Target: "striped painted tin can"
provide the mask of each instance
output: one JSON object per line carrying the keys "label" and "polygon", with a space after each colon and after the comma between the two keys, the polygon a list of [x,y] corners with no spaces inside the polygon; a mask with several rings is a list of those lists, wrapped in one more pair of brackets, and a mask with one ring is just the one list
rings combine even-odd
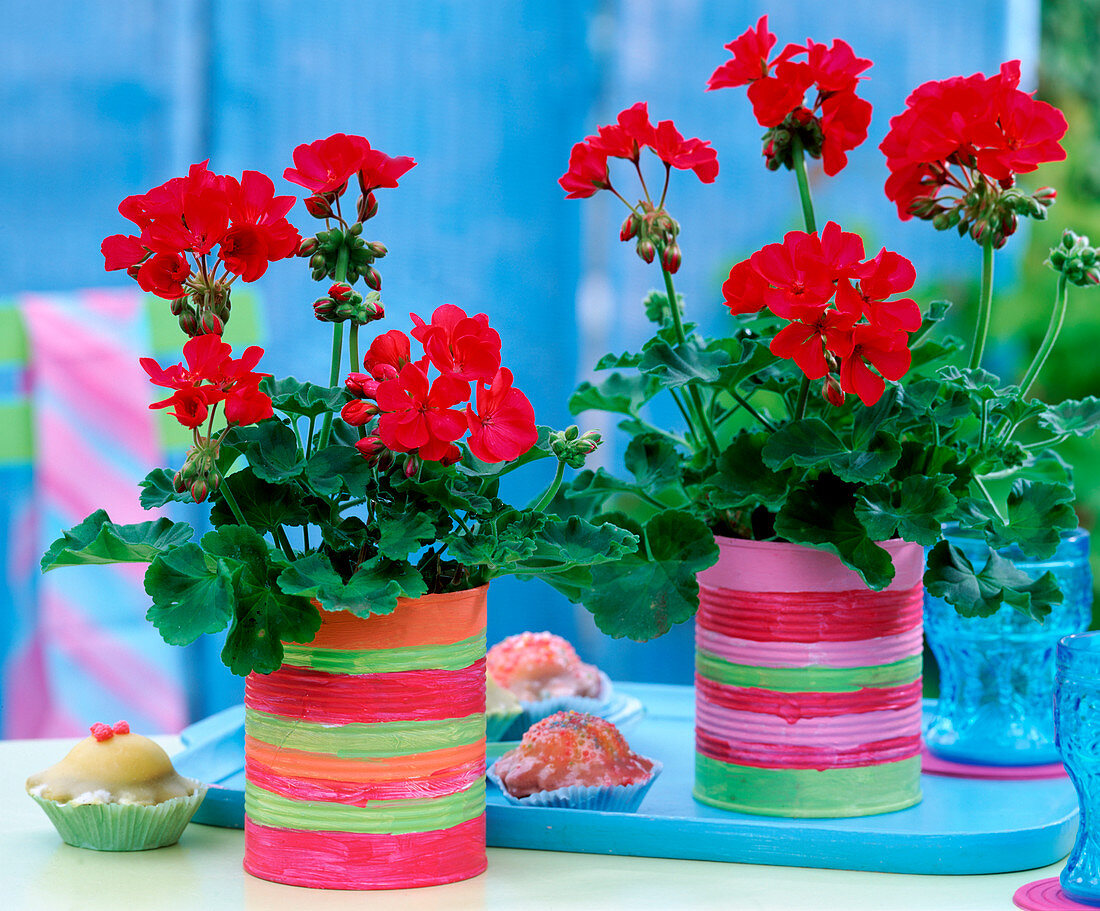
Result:
{"label": "striped painted tin can", "polygon": [[250,674],[246,683],[245,870],[259,878],[287,884],[331,889],[380,889],[428,886],[471,878],[485,871],[485,660],[486,586],[470,591],[400,600],[393,614],[360,618],[346,612],[322,612],[322,627],[309,645],[286,643],[283,667],[269,675]]}
{"label": "striped painted tin can", "polygon": [[696,768],[694,797],[707,804],[741,812],[788,817],[844,817],[870,815],[903,809],[920,802],[923,551],[920,546],[893,540],[882,545],[891,554],[896,572],[894,582],[883,592],[872,592],[832,554],[797,545],[719,538],[720,558],[716,565],[700,574],[700,607],[696,617]]}

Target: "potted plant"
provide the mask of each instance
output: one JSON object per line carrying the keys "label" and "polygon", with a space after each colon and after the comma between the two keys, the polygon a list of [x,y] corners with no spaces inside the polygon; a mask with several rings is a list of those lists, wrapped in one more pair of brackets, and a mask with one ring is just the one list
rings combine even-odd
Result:
{"label": "potted plant", "polygon": [[[662,547],[668,515],[691,516],[677,525],[686,571],[700,572],[700,602],[633,602],[628,610],[612,597],[586,599],[600,629],[612,636],[647,640],[696,615],[696,797],[710,804],[759,813],[804,816],[860,815],[907,807],[920,799],[922,584],[965,616],[991,614],[1005,604],[1027,617],[1043,618],[1062,597],[1050,572],[1033,579],[996,552],[1007,545],[1048,556],[1075,522],[1069,471],[1041,446],[1022,446],[1012,436],[1029,419],[1064,435],[1089,432],[1100,419],[1100,403],[1093,399],[1047,406],[1028,397],[1030,382],[1009,386],[979,367],[988,319],[988,270],[975,352],[964,367],[954,363],[961,343],[935,336],[949,305],[939,300],[923,309],[905,295],[917,278],[911,262],[896,251],[867,252],[860,236],[817,218],[806,173],[806,158],[821,159],[826,176],[835,177],[867,134],[872,108],[857,92],[871,61],[859,58],[845,42],[789,44],[778,54],[765,17],[726,47],[733,56],[712,74],[710,90],[743,85],[763,128],[765,167],[795,172],[805,225],[734,266],[721,290],[735,326],[725,338],[706,338],[687,320],[673,281],[682,263],[679,224],[667,208],[672,170],[690,169],[707,184],[719,168],[710,143],[682,137],[670,120],[652,124],[645,104],[635,105],[574,147],[561,184],[572,199],[611,192],[628,208],[619,236],[660,271],[661,287],[644,301],[655,332],[639,351],[607,355],[595,366],[606,378],[580,386],[570,402],[575,414],[592,408],[623,415],[628,478],[586,469],[558,493],[558,510],[630,527],[648,547]],[[1059,113],[1017,90],[1018,66],[1007,64],[996,77],[969,77],[973,105],[985,111],[980,138],[940,153],[949,164],[994,161],[981,188],[958,186],[927,157],[895,169],[887,188],[900,207],[977,239],[987,264],[1023,216],[1043,218],[1055,195],[1046,187],[1028,195],[1013,178],[1060,154]],[[1096,281],[1095,252],[1068,234],[1065,248],[1052,254],[1063,306],[1066,284]],[[939,111],[922,110],[886,144],[909,137],[911,159],[924,141],[950,146]],[[685,421],[681,432],[647,422],[644,406],[659,395],[670,397]],[[983,545],[977,564],[940,535],[943,523],[958,522]],[[609,590],[630,566],[623,559],[596,567],[597,583]],[[995,502],[988,480],[1013,476],[1005,502]],[[1033,380],[1054,340],[1048,339],[1028,375]],[[722,552],[716,566],[706,569],[714,540]],[[625,188],[623,173],[638,181],[639,195]]]}
{"label": "potted plant", "polygon": [[[638,540],[628,529],[547,511],[568,466],[579,467],[600,442],[597,434],[537,427],[531,405],[501,362],[502,341],[485,316],[445,304],[404,332],[391,328],[361,347],[359,329],[384,318],[377,264],[388,250],[362,233],[378,207],[376,190],[395,187],[416,162],[385,155],[359,136],[339,134],[297,148],[284,177],[309,191],[304,204],[320,229],[303,239],[286,218],[295,201],[259,172],[245,171],[240,179],[216,174],[203,164],[119,206],[137,232],[103,241],[107,269],[125,269],[143,288],[169,301],[187,340],[180,363],[167,367],[142,359],[151,382],[172,393],[157,403],[193,432],[192,445],[179,469],[155,468],[142,483],[141,504],[150,510],[176,501],[210,502],[213,529],[195,541],[191,526],[164,518],[133,525],[114,524],[102,509],[62,535],[41,560],[44,571],[76,563],[145,563],[150,619],[170,644],[184,645],[204,634],[227,631],[222,659],[246,684],[246,869],[258,876],[286,883],[335,888],[407,887],[464,879],[484,871],[485,606],[487,584],[504,573],[542,579],[575,601],[589,594],[593,567],[636,551]],[[258,373],[263,350],[252,346],[237,358],[219,335],[230,317],[232,285],[261,278],[270,263],[298,255],[327,290],[312,304],[317,319],[333,327],[327,384]],[[557,466],[544,492],[527,506],[513,506],[501,499],[501,482],[510,472],[542,459]],[[349,181],[358,182],[358,201],[345,213]]]}

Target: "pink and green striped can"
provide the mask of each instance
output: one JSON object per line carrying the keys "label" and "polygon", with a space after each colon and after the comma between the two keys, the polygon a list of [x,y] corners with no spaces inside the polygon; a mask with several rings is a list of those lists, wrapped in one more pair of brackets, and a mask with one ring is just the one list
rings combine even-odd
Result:
{"label": "pink and green striped can", "polygon": [[485,659],[486,587],[468,591],[400,600],[393,614],[361,618],[347,612],[322,612],[322,626],[309,645],[286,643],[282,668],[269,675],[249,675],[246,685],[245,869],[256,877],[281,883],[330,889],[386,889],[435,885],[470,878],[485,871]]}
{"label": "pink and green striped can", "polygon": [[882,544],[893,560],[896,576],[887,590],[872,592],[832,554],[792,544],[719,538],[720,559],[700,576],[700,607],[696,617],[696,768],[694,797],[709,805],[754,814],[796,817],[852,817],[898,811],[920,802],[923,551],[919,545],[894,540]]}

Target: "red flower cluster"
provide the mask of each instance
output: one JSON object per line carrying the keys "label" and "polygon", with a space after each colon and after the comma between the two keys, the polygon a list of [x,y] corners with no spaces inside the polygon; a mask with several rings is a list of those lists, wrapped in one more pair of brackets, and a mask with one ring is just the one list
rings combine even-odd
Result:
{"label": "red flower cluster", "polygon": [[231,346],[215,335],[200,335],[189,340],[183,347],[185,362],[162,369],[152,358],[143,358],[139,361],[153,384],[176,390],[170,398],[153,404],[151,408],[174,407],[173,415],[183,426],[194,429],[206,421],[212,407],[223,401],[227,421],[232,424],[247,425],[271,417],[273,413],[270,398],[258,389],[259,381],[269,374],[251,372],[265,352],[258,346],[248,347],[240,359],[233,359]]}
{"label": "red flower cluster", "polygon": [[583,198],[593,196],[598,190],[611,188],[607,158],[618,158],[628,160],[638,165],[642,148],[650,148],[664,164],[666,168],[691,169],[704,184],[714,182],[719,170],[716,153],[707,142],[696,138],[684,139],[671,120],[660,121],[655,127],[650,121],[646,102],[639,102],[620,113],[615,124],[598,127],[597,134],[573,145],[568,170],[558,181],[567,192],[567,198]]}
{"label": "red flower cluster", "polygon": [[[974,75],[929,82],[916,88],[907,100],[905,112],[890,119],[890,129],[880,146],[891,172],[885,187],[887,196],[896,203],[900,218],[908,220],[925,199],[924,209],[931,212],[943,188],[964,197],[976,181],[984,180],[1007,188],[1013,184],[1015,174],[1034,171],[1043,162],[1065,160],[1066,154],[1060,143],[1068,125],[1060,110],[1018,89],[1021,67],[1018,60],[1005,63],[995,76]],[[964,172],[961,180],[951,169],[954,165]],[[947,208],[957,201],[948,198]]]}
{"label": "red flower cluster", "polygon": [[377,188],[397,188],[399,179],[417,163],[408,156],[391,157],[371,147],[367,139],[360,136],[337,133],[327,138],[298,146],[293,153],[294,167],[284,170],[284,178],[311,191],[315,195],[306,203],[312,213],[324,217],[330,203],[345,190],[349,179],[356,174],[364,198]]}
{"label": "red flower cluster", "polygon": [[[471,317],[454,305],[437,307],[429,323],[414,314],[412,336],[423,345],[425,355],[413,362],[409,336],[395,329],[375,337],[364,359],[365,373],[351,373],[345,384],[356,398],[345,405],[340,416],[349,423],[360,427],[377,417],[377,431],[356,444],[365,458],[375,459],[385,450],[415,453],[420,459],[450,464],[462,458],[457,442],[469,431],[466,443],[475,457],[487,462],[511,461],[526,452],[538,439],[533,410],[526,396],[512,385],[512,372],[500,366],[500,336],[489,326],[485,313]],[[476,410],[467,404],[463,411],[459,407],[471,398],[471,384],[476,385]],[[433,366],[439,375],[430,380],[429,371]]]}
{"label": "red flower cluster", "polygon": [[204,285],[212,286],[216,279],[206,257],[219,247],[217,258],[227,272],[250,283],[265,274],[269,263],[296,254],[301,237],[285,217],[294,202],[293,196],[275,196],[272,179],[257,171],[244,171],[241,180],[212,173],[204,162],[192,165],[186,177],[174,178],[144,194],[127,197],[119,206],[119,212],[138,226],[140,235],[112,235],[101,243],[107,271],[126,269],[144,290],[167,299],[181,298],[193,287],[191,257]]}
{"label": "red flower cluster", "polygon": [[[809,379],[819,379],[837,371],[842,391],[856,394],[868,406],[877,402],[886,387],[883,378],[899,380],[910,367],[908,336],[922,325],[919,307],[909,298],[890,300],[892,295],[908,291],[915,282],[915,271],[909,259],[884,249],[865,262],[863,240],[830,221],[820,234],[795,231],[786,234],[783,243],[767,245],[733,268],[723,287],[724,299],[733,314],[755,313],[764,308],[788,322],[771,341],[770,350],[775,356],[793,360]],[[830,402],[840,402],[834,390]]]}
{"label": "red flower cluster", "polygon": [[[866,139],[873,107],[855,94],[860,74],[871,66],[871,61],[856,57],[848,43],[835,38],[831,47],[808,40],[806,45],[788,44],[781,53],[769,60],[768,56],[778,39],[767,28],[767,16],[762,16],[756,26],[725,46],[734,57],[717,68],[708,80],[708,90],[748,85],[748,96],[758,123],[769,128],[777,127],[791,114],[803,128],[816,121],[822,134],[820,150],[826,174],[835,175],[847,164],[847,153]],[[805,97],[813,89],[813,102],[807,106]],[[775,151],[770,143],[764,154],[771,155]]]}

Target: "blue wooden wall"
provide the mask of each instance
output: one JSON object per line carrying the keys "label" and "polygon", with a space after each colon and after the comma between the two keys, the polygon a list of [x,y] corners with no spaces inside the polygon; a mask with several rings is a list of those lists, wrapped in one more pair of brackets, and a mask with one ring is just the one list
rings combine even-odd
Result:
{"label": "blue wooden wall", "polygon": [[[208,157],[220,173],[256,168],[279,178],[294,146],[339,131],[361,133],[390,155],[412,155],[419,163],[396,190],[379,191],[381,211],[367,232],[391,249],[381,266],[388,327],[406,327],[408,311],[426,314],[445,301],[488,314],[505,339],[505,356],[543,423],[567,424],[567,394],[598,355],[644,337],[644,318],[636,303],[655,278],[616,237],[622,214],[615,200],[566,201],[557,183],[574,142],[636,100],[649,100],[653,119],[674,118],[684,134],[712,140],[723,168],[716,184],[704,188],[691,174],[677,174],[669,205],[682,223],[685,267],[678,282],[696,319],[716,326],[722,319],[717,290],[730,264],[795,224],[795,185],[789,175],[766,173],[760,162],[759,133],[741,89],[703,93],[707,76],[727,56],[722,47],[767,11],[781,42],[841,37],[876,63],[862,92],[876,106],[871,135],[839,178],[818,190],[819,217],[868,231],[868,246],[883,244],[908,254],[923,272],[970,269],[975,251],[919,224],[901,225],[881,191],[886,171],[876,146],[909,90],[923,80],[996,68],[1004,58],[1024,57],[1026,73],[1034,73],[1038,0],[779,2],[712,0],[565,0],[536,4],[509,0],[396,2],[253,0],[1,0],[0,51],[0,293],[120,284],[124,279],[102,271],[99,240],[125,228],[116,204]],[[490,642],[516,630],[551,628],[576,640],[582,653],[621,678],[689,681],[689,628],[658,644],[611,643],[596,634],[585,617],[547,589],[506,581],[491,592]],[[312,286],[300,260],[276,264],[262,282],[269,371],[320,380],[326,373],[328,334],[311,316]],[[538,488],[542,477],[522,481],[517,497]],[[310,220],[299,207],[292,215],[304,230]],[[617,465],[613,444],[604,457]]]}

